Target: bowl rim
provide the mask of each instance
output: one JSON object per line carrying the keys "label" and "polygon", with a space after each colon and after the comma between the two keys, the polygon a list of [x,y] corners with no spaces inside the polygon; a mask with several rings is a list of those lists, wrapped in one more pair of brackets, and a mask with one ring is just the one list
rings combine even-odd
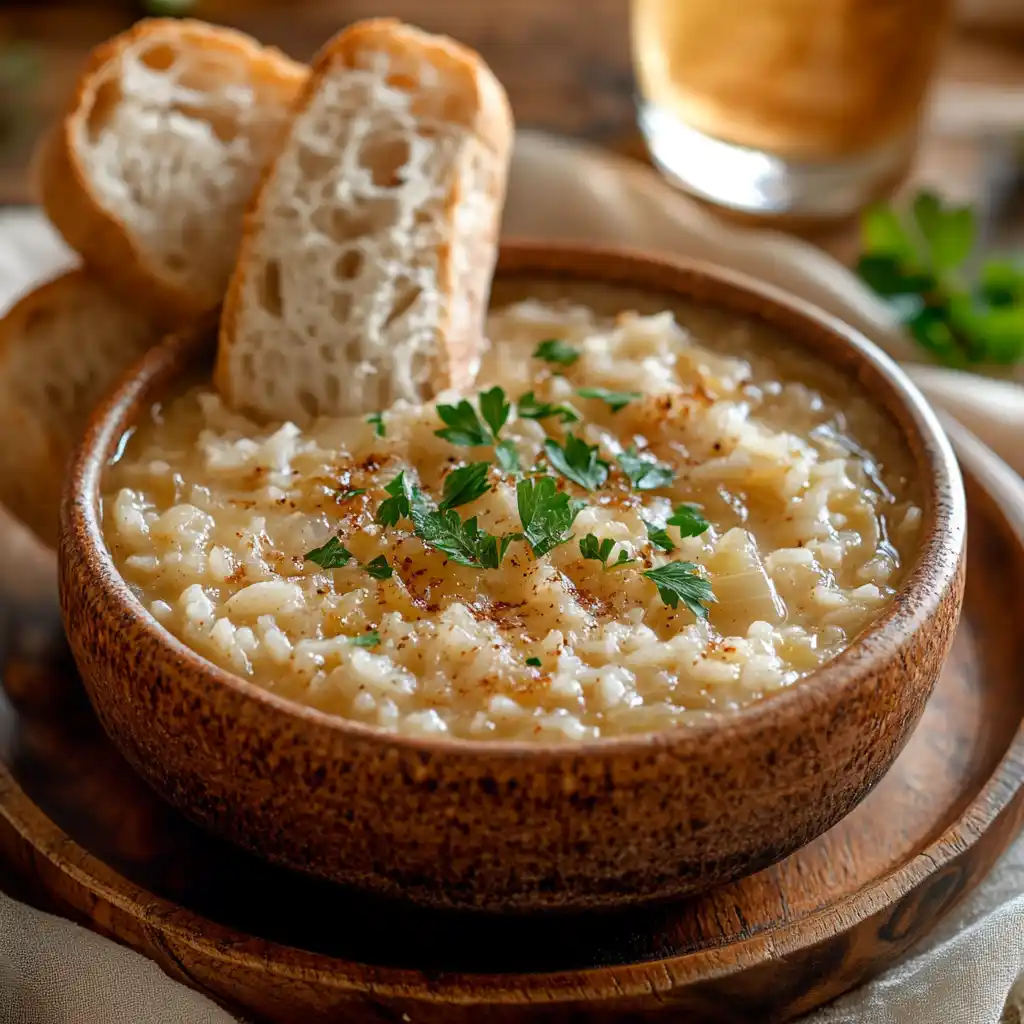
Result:
{"label": "bowl rim", "polygon": [[[919,469],[929,469],[924,489],[924,545],[886,610],[841,653],[790,686],[734,711],[651,731],[577,741],[495,740],[393,733],[295,702],[214,664],[167,630],[134,594],[115,566],[103,537],[100,514],[100,487],[103,471],[134,430],[133,406],[195,341],[186,341],[214,330],[214,315],[168,335],[133,365],[94,410],[72,458],[63,489],[59,554],[62,563],[76,546],[93,582],[107,588],[106,601],[121,621],[131,620],[180,670],[311,727],[327,730],[337,740],[349,739],[434,757],[444,754],[526,760],[641,755],[655,749],[707,743],[733,743],[745,735],[771,727],[774,719],[807,716],[855,690],[865,678],[877,675],[936,614],[959,571],[966,541],[966,496],[954,451],[928,401],[891,357],[859,331],[808,302],[740,272],[705,261],[612,246],[518,239],[502,243],[494,280],[523,278],[576,280],[665,295],[730,310],[728,304],[691,295],[677,286],[659,286],[643,280],[645,274],[687,275],[757,300],[763,307],[809,323],[847,351],[860,369],[867,367],[888,392],[888,404],[903,406],[899,420],[876,393],[867,397],[892,420]],[[798,339],[794,342],[846,377],[853,375],[828,353]]]}

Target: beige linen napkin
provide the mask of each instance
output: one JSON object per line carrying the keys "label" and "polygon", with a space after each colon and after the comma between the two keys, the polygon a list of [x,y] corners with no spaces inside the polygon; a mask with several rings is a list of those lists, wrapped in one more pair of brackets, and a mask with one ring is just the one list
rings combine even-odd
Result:
{"label": "beige linen napkin", "polygon": [[[813,302],[861,329],[905,364],[918,356],[888,315],[845,269],[816,249],[785,236],[727,226],[676,193],[650,170],[581,145],[523,132],[517,145],[505,227],[508,235],[607,242],[701,258],[747,272]],[[1001,1020],[1018,1024],[1024,1009],[1024,840],[1019,840],[986,881],[920,948],[881,978],[808,1018],[803,1024],[997,1024]],[[39,913],[0,895],[0,1024],[230,1024],[230,1016],[162,974],[149,961],[60,919]],[[1023,473],[1024,447],[1018,440],[1024,427],[1024,388],[930,367],[909,365],[912,375],[933,402],[947,410]],[[0,306],[5,308],[14,294],[67,258],[52,232],[33,211],[0,218]]]}

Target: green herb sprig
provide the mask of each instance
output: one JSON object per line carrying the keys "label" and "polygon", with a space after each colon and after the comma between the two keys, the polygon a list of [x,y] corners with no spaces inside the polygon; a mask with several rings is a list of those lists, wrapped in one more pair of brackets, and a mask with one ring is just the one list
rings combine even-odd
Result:
{"label": "green herb sprig", "polygon": [[609,565],[608,560],[617,542],[610,538],[599,539],[596,535],[591,533],[580,539],[579,546],[582,558],[589,560],[596,560],[600,562],[604,571],[610,571],[633,563],[637,560],[630,557],[624,549],[620,549],[617,560]]}
{"label": "green herb sprig", "polygon": [[585,506],[585,501],[571,498],[566,492],[558,491],[555,479],[549,476],[521,479],[517,486],[517,506],[523,528],[523,534],[533,553],[538,558],[572,539],[570,531],[576,518]]}
{"label": "green herb sprig", "polygon": [[[345,547],[338,537],[330,537],[323,546],[311,550],[304,555],[305,560],[312,562],[324,569],[332,569],[341,568],[355,560],[355,556]],[[388,563],[385,556],[380,555],[363,565],[364,570],[373,578],[380,580],[391,578],[393,574],[393,569]]]}
{"label": "green herb sprig", "polygon": [[659,462],[652,454],[645,452],[638,452],[635,446],[631,446],[617,456],[620,467],[634,487],[641,491],[654,490],[671,485],[675,475],[672,467],[665,463]]}
{"label": "green herb sprig", "polygon": [[563,340],[552,338],[540,342],[534,352],[533,356],[555,366],[569,367],[580,358],[581,354],[579,350]]}
{"label": "green herb sprig", "polygon": [[570,432],[566,436],[564,445],[549,437],[544,443],[544,448],[551,466],[560,474],[588,491],[594,491],[601,487],[607,480],[609,469],[608,463],[600,459],[598,453],[598,445],[591,446]]}
{"label": "green herb sprig", "polygon": [[970,207],[946,204],[932,192],[919,192],[907,211],[883,204],[870,207],[862,218],[862,252],[856,270],[864,282],[887,302],[915,340],[939,362],[952,368],[981,364],[1013,364],[1024,358],[1024,267],[1006,259],[987,259],[973,276],[967,272],[977,237],[976,218]]}
{"label": "green herb sprig", "polygon": [[355,557],[342,543],[338,537],[332,536],[323,546],[308,551],[303,558],[325,569],[332,569],[344,567]]}
{"label": "green herb sprig", "polygon": [[439,507],[442,511],[470,503],[491,490],[488,480],[490,466],[489,462],[475,462],[454,470],[445,477],[442,498]]}
{"label": "green herb sprig", "polygon": [[502,388],[496,386],[479,395],[480,416],[468,400],[463,399],[455,406],[440,404],[435,408],[446,427],[435,431],[435,435],[457,446],[469,447],[494,446],[497,460],[503,471],[514,473],[520,470],[517,450],[512,442],[499,436],[509,417],[511,407]]}
{"label": "green herb sprig", "polygon": [[476,516],[464,521],[453,508],[445,511],[435,510],[416,516],[416,532],[426,545],[440,551],[459,564],[472,567],[495,569],[499,568],[510,544],[520,538],[522,534],[512,533],[499,537],[479,528]]}
{"label": "green herb sprig", "polygon": [[517,413],[521,418],[539,421],[548,418],[557,417],[562,424],[576,423],[581,419],[579,413],[570,406],[539,401],[532,391],[521,396],[517,403]]}
{"label": "green herb sprig", "polygon": [[697,566],[691,562],[670,562],[662,566],[644,571],[643,576],[655,583],[660,597],[665,604],[674,609],[682,602],[685,607],[699,619],[706,619],[709,613],[707,605],[716,601],[710,581],[699,574]]}
{"label": "green herb sprig", "polygon": [[603,401],[607,404],[614,415],[631,402],[642,397],[640,392],[622,392],[612,391],[602,387],[583,387],[577,389],[576,394],[583,398],[595,399]]}

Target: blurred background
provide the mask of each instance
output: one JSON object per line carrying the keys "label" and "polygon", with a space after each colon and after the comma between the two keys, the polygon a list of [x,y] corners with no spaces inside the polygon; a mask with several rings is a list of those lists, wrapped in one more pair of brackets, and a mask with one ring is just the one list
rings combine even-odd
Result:
{"label": "blurred background", "polygon": [[[151,14],[195,16],[242,29],[300,59],[307,59],[328,36],[358,17],[387,14],[460,38],[481,52],[508,88],[520,127],[533,127],[584,138],[644,158],[646,151],[636,127],[636,78],[630,53],[630,0],[190,0],[82,0],[78,2],[0,3],[0,204],[30,201],[25,171],[34,141],[58,112],[89,49],[139,18]],[[949,199],[997,201],[1003,214],[1019,183],[1019,129],[1024,128],[1024,0],[953,0],[952,25],[929,76],[933,98],[912,172],[913,180],[934,183]],[[894,4],[887,0],[860,0],[852,4],[826,6],[875,12],[893,6],[916,8],[915,16],[896,28],[913,42],[914,34],[926,35],[929,17],[940,17],[941,0]],[[683,8],[690,0],[651,1],[646,7]],[[769,0],[769,7],[782,10],[800,0]],[[842,233],[830,248],[843,248]]]}

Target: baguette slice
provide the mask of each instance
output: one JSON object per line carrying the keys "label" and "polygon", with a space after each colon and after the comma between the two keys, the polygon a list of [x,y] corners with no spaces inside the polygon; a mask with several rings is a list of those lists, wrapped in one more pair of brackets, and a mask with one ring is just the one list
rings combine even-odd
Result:
{"label": "baguette slice", "polygon": [[93,408],[123,372],[161,336],[159,330],[144,315],[112,293],[89,271],[78,269],[62,275],[23,297],[0,322],[0,477],[0,501],[47,544],[56,544],[61,490],[66,465]]}
{"label": "baguette slice", "polygon": [[291,105],[308,76],[308,70],[243,34],[188,20],[149,19],[95,49],[79,80],[70,111],[41,145],[33,167],[37,189],[50,220],[85,261],[136,304],[143,302],[168,321],[179,323],[220,304],[236,258],[245,209],[264,165],[278,146]]}
{"label": "baguette slice", "polygon": [[288,137],[255,196],[222,316],[215,381],[228,404],[268,417],[302,422],[317,414],[346,415],[384,408],[397,398],[420,402],[442,389],[468,387],[477,371],[513,137],[512,114],[503,87],[475,53],[447,38],[430,35],[389,18],[356,23],[329,42],[315,60],[312,76],[297,104]]}

